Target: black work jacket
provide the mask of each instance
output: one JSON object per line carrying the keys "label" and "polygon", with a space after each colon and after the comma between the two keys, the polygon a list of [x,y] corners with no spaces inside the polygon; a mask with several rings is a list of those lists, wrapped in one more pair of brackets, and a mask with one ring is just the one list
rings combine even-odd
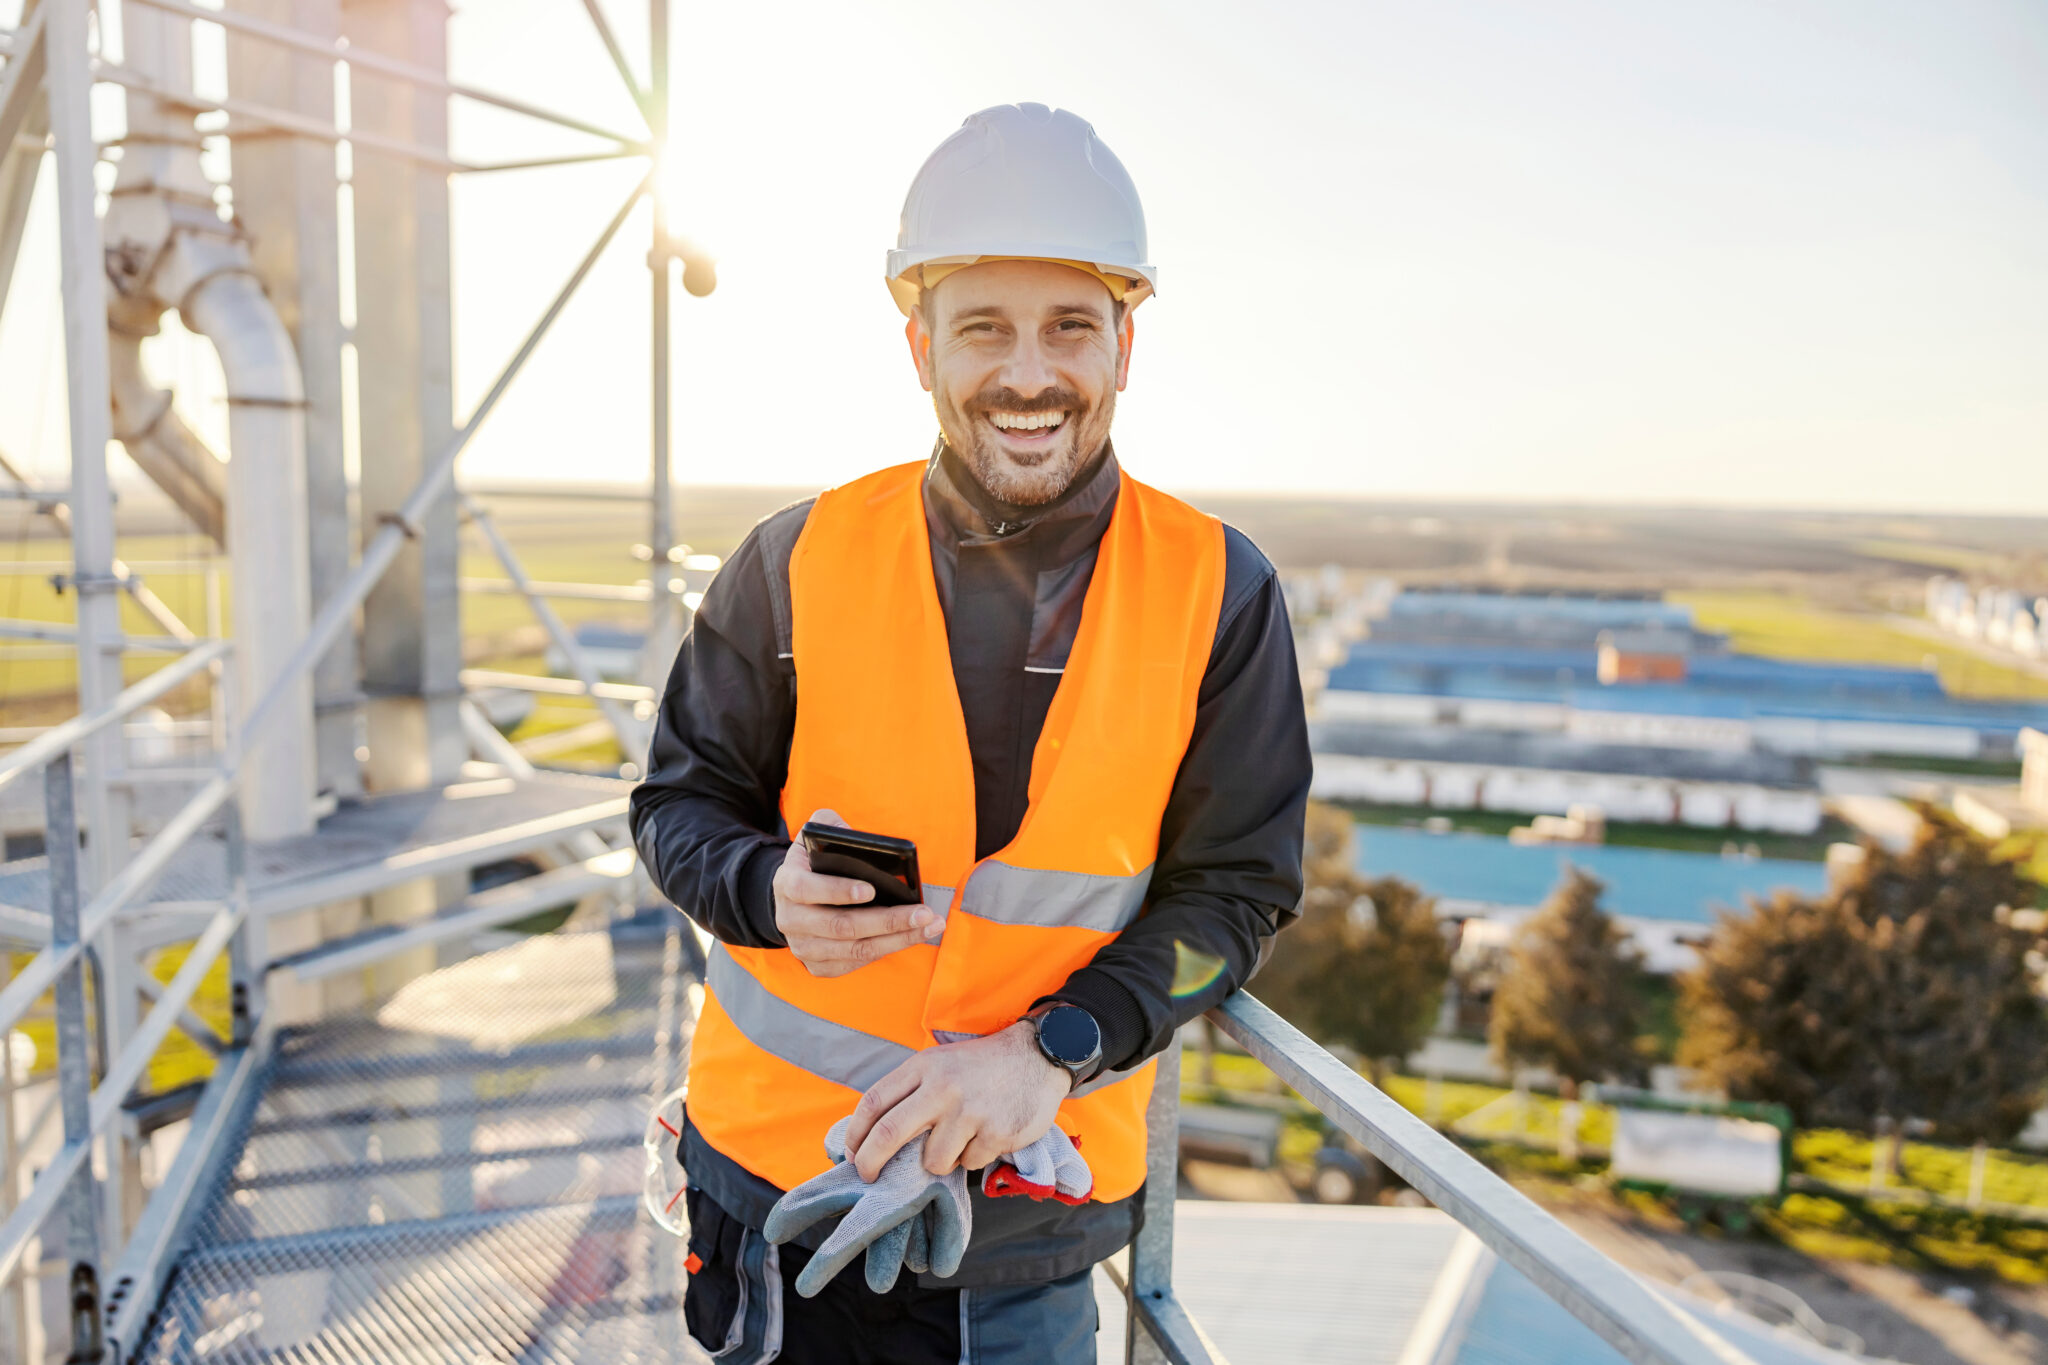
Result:
{"label": "black work jacket", "polygon": [[[1286,606],[1273,567],[1243,534],[1227,527],[1223,603],[1187,749],[1165,811],[1146,911],[1050,997],[1087,1008],[1102,1028],[1105,1066],[1126,1067],[1165,1048],[1177,1028],[1250,979],[1272,934],[1296,913],[1301,895],[1302,819],[1311,774],[1306,724]],[[789,557],[812,506],[807,499],[762,521],[709,587],[665,689],[647,772],[631,801],[632,832],[646,868],[668,897],[716,938],[740,946],[780,948],[771,883],[791,840],[778,811],[798,702],[790,629]],[[993,501],[942,441],[929,464],[924,493],[934,570],[973,760],[979,860],[1013,839],[1025,814],[1031,757],[1074,641],[1098,548],[1121,487],[1117,459],[1107,449],[1056,503],[1023,509]],[[1036,1282],[1073,1273],[1112,1253],[1135,1230],[1137,1199],[1071,1208],[1014,1198],[987,1202],[976,1192],[976,1234],[960,1274],[935,1286]],[[691,1176],[714,1201],[758,1229],[779,1192],[705,1144],[692,1125],[683,1148]]]}

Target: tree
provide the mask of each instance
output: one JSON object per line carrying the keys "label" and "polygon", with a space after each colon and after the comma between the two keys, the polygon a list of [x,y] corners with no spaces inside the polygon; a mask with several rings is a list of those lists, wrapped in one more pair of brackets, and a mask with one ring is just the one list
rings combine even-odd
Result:
{"label": "tree", "polygon": [[1581,1083],[1613,1077],[1638,1081],[1644,1069],[1636,1041],[1642,1029],[1641,958],[1624,931],[1600,906],[1604,884],[1578,867],[1568,867],[1564,878],[1543,905],[1515,932],[1493,1001],[1489,1035],[1495,1057],[1506,1065],[1541,1065],[1557,1074],[1565,1099],[1575,1100]]}
{"label": "tree", "polygon": [[1312,802],[1308,810],[1304,864],[1305,890],[1300,921],[1276,938],[1273,955],[1257,977],[1257,994],[1273,1008],[1319,1041],[1347,1045],[1366,1058],[1376,1081],[1383,1076],[1385,1059],[1405,1057],[1422,1043],[1434,1024],[1449,971],[1450,949],[1431,900],[1410,884],[1393,877],[1367,879],[1356,870],[1351,816],[1338,809]]}
{"label": "tree", "polygon": [[2048,1023],[2029,951],[2036,937],[2011,926],[2012,911],[2032,898],[2013,865],[1949,816],[1924,808],[1920,836],[1903,854],[1866,844],[1862,864],[1819,899],[1781,893],[1744,916],[1722,916],[1695,969],[1681,979],[1684,1027],[1678,1059],[1736,1098],[1779,1101],[1802,1123],[1891,1130],[1895,1138],[1908,1118],[1929,1121],[1940,1138],[1960,1142],[2009,1140],[2025,1125],[2048,1079]]}

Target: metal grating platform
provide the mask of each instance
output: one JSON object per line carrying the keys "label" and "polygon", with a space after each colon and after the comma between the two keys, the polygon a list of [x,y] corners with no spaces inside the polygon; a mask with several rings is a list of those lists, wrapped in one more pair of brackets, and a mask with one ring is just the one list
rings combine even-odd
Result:
{"label": "metal grating platform", "polygon": [[[360,894],[405,880],[515,856],[585,830],[623,823],[630,783],[621,780],[545,771],[526,778],[498,777],[411,792],[385,794],[347,803],[319,822],[314,834],[249,846],[248,873],[253,906],[260,913],[286,912]],[[173,856],[145,903],[218,902],[227,894],[225,845],[217,828],[201,833]],[[46,860],[36,857],[0,865],[0,904],[47,915],[48,879]]]}
{"label": "metal grating platform", "polygon": [[687,948],[674,924],[540,936],[427,974],[371,1008],[281,1035],[257,1093],[136,1360],[154,1365],[182,1362],[418,1362],[703,1362],[681,1324],[682,1245],[641,1213],[642,1128],[653,1101],[678,1082],[688,1035]]}

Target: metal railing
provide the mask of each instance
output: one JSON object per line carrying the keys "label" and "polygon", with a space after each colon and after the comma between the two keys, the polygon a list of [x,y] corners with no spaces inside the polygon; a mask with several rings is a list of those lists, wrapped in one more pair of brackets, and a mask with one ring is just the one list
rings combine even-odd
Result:
{"label": "metal railing", "polygon": [[[1644,1365],[1751,1365],[1749,1358],[1596,1248],[1249,994],[1239,991],[1209,1013],[1208,1019],[1336,1125],[1632,1362]],[[1133,1364],[1224,1365],[1224,1357],[1172,1291],[1172,1250],[1178,1157],[1179,1047],[1171,1045],[1162,1056],[1148,1116],[1150,1143],[1144,1226],[1132,1245],[1128,1273],[1121,1278],[1127,1305],[1126,1359]]]}
{"label": "metal railing", "polygon": [[[231,775],[210,772],[192,797],[113,879],[87,900],[74,779],[74,753],[100,732],[228,656],[228,642],[213,640],[122,692],[103,707],[59,725],[0,760],[0,787],[37,767],[43,771],[49,901],[47,942],[0,992],[0,1038],[48,991],[54,994],[56,1033],[56,1100],[62,1121],[62,1144],[0,1228],[0,1284],[10,1279],[33,1238],[61,1208],[66,1217],[66,1248],[74,1269],[73,1292],[98,1303],[100,1251],[106,1232],[91,1156],[95,1143],[110,1133],[131,1091],[172,1029],[200,1026],[188,1008],[207,972],[224,951],[229,954],[233,1020],[229,1039],[206,1033],[196,1040],[220,1054],[246,1043],[251,999],[243,847]],[[224,820],[230,892],[205,921],[185,962],[169,983],[153,988],[151,1008],[114,1054],[103,1058],[97,1085],[93,1076],[95,1054],[106,1050],[108,1001],[101,990],[99,1048],[93,1047],[84,969],[97,941],[150,885],[176,852],[216,813]],[[120,840],[120,830],[94,829],[92,839]]]}

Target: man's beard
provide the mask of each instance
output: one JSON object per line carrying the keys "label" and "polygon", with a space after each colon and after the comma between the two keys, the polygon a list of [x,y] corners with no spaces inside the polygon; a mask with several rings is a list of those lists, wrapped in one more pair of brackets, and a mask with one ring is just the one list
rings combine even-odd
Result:
{"label": "man's beard", "polygon": [[[941,384],[934,386],[935,403],[943,435],[984,489],[994,498],[1014,506],[1039,506],[1056,500],[1107,441],[1114,413],[1115,390],[1108,389],[1098,407],[1086,408],[1077,392],[1064,388],[1048,390],[1029,398],[1002,386],[984,388],[962,406],[952,405]],[[1024,413],[1063,411],[1069,416],[1045,449],[1021,455],[1003,448],[986,415],[993,411]]]}

